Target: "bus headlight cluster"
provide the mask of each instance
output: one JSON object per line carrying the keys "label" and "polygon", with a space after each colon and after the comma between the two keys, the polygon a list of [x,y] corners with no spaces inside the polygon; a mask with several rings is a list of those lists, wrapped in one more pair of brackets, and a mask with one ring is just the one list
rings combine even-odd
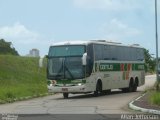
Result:
{"label": "bus headlight cluster", "polygon": [[78,86],[81,86],[82,84],[83,83],[78,83]]}
{"label": "bus headlight cluster", "polygon": [[54,85],[57,83],[56,80],[51,80],[51,84]]}

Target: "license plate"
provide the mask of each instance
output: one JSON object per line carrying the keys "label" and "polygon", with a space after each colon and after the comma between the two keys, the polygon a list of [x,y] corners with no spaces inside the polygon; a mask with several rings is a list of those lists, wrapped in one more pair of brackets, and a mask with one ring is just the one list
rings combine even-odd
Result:
{"label": "license plate", "polygon": [[68,88],[62,88],[62,91],[67,92],[68,90]]}

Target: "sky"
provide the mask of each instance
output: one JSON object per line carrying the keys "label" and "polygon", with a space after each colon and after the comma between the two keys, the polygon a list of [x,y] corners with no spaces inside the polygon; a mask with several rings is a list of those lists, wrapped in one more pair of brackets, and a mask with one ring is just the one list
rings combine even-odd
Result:
{"label": "sky", "polygon": [[[0,39],[2,38],[7,41],[12,42],[19,54],[23,56],[28,54],[30,49],[36,48],[40,50],[40,55],[43,56],[47,54],[49,49],[49,46],[57,42],[79,40],[88,40],[103,39],[111,41],[120,42],[127,45],[135,44],[139,44],[143,47],[149,50],[151,54],[156,54],[155,25],[155,11],[154,0],[0,0]],[[158,4],[158,16],[160,15],[160,0],[157,0]],[[158,17],[158,31],[159,29],[158,35],[160,35],[160,18]],[[160,40],[159,42],[159,50],[160,48]]]}

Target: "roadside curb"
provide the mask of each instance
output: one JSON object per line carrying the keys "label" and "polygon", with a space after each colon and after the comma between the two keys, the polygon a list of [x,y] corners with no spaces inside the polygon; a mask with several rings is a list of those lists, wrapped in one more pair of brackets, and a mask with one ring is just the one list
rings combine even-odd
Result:
{"label": "roadside curb", "polygon": [[158,110],[150,109],[142,108],[133,104],[135,103],[133,102],[137,101],[147,93],[145,93],[143,94],[139,97],[129,103],[129,108],[134,109],[132,110],[140,111],[146,113],[155,114],[160,115],[160,111]]}
{"label": "roadside curb", "polygon": [[3,104],[12,103],[17,101],[30,100],[28,99],[38,98],[46,96],[53,95],[55,93],[46,93],[37,95],[22,97],[8,100],[9,101],[4,101],[0,103],[0,105]]}

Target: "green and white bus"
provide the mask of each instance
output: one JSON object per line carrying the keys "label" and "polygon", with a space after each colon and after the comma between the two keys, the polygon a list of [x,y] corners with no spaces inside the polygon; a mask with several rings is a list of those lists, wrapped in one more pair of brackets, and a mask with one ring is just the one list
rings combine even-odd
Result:
{"label": "green and white bus", "polygon": [[108,42],[104,40],[93,40],[89,41],[77,41],[58,43],[50,46],[48,56],[47,70],[48,88],[49,92],[59,93],[63,93],[63,98],[68,98],[69,93],[75,94],[78,93],[89,93],[93,92],[94,95],[97,96],[102,93],[109,93],[113,89],[120,89],[124,92],[133,92],[137,90],[137,87],[143,85],[145,82],[144,54],[143,48],[136,44],[132,45],[124,45],[120,43],[112,42]]}

